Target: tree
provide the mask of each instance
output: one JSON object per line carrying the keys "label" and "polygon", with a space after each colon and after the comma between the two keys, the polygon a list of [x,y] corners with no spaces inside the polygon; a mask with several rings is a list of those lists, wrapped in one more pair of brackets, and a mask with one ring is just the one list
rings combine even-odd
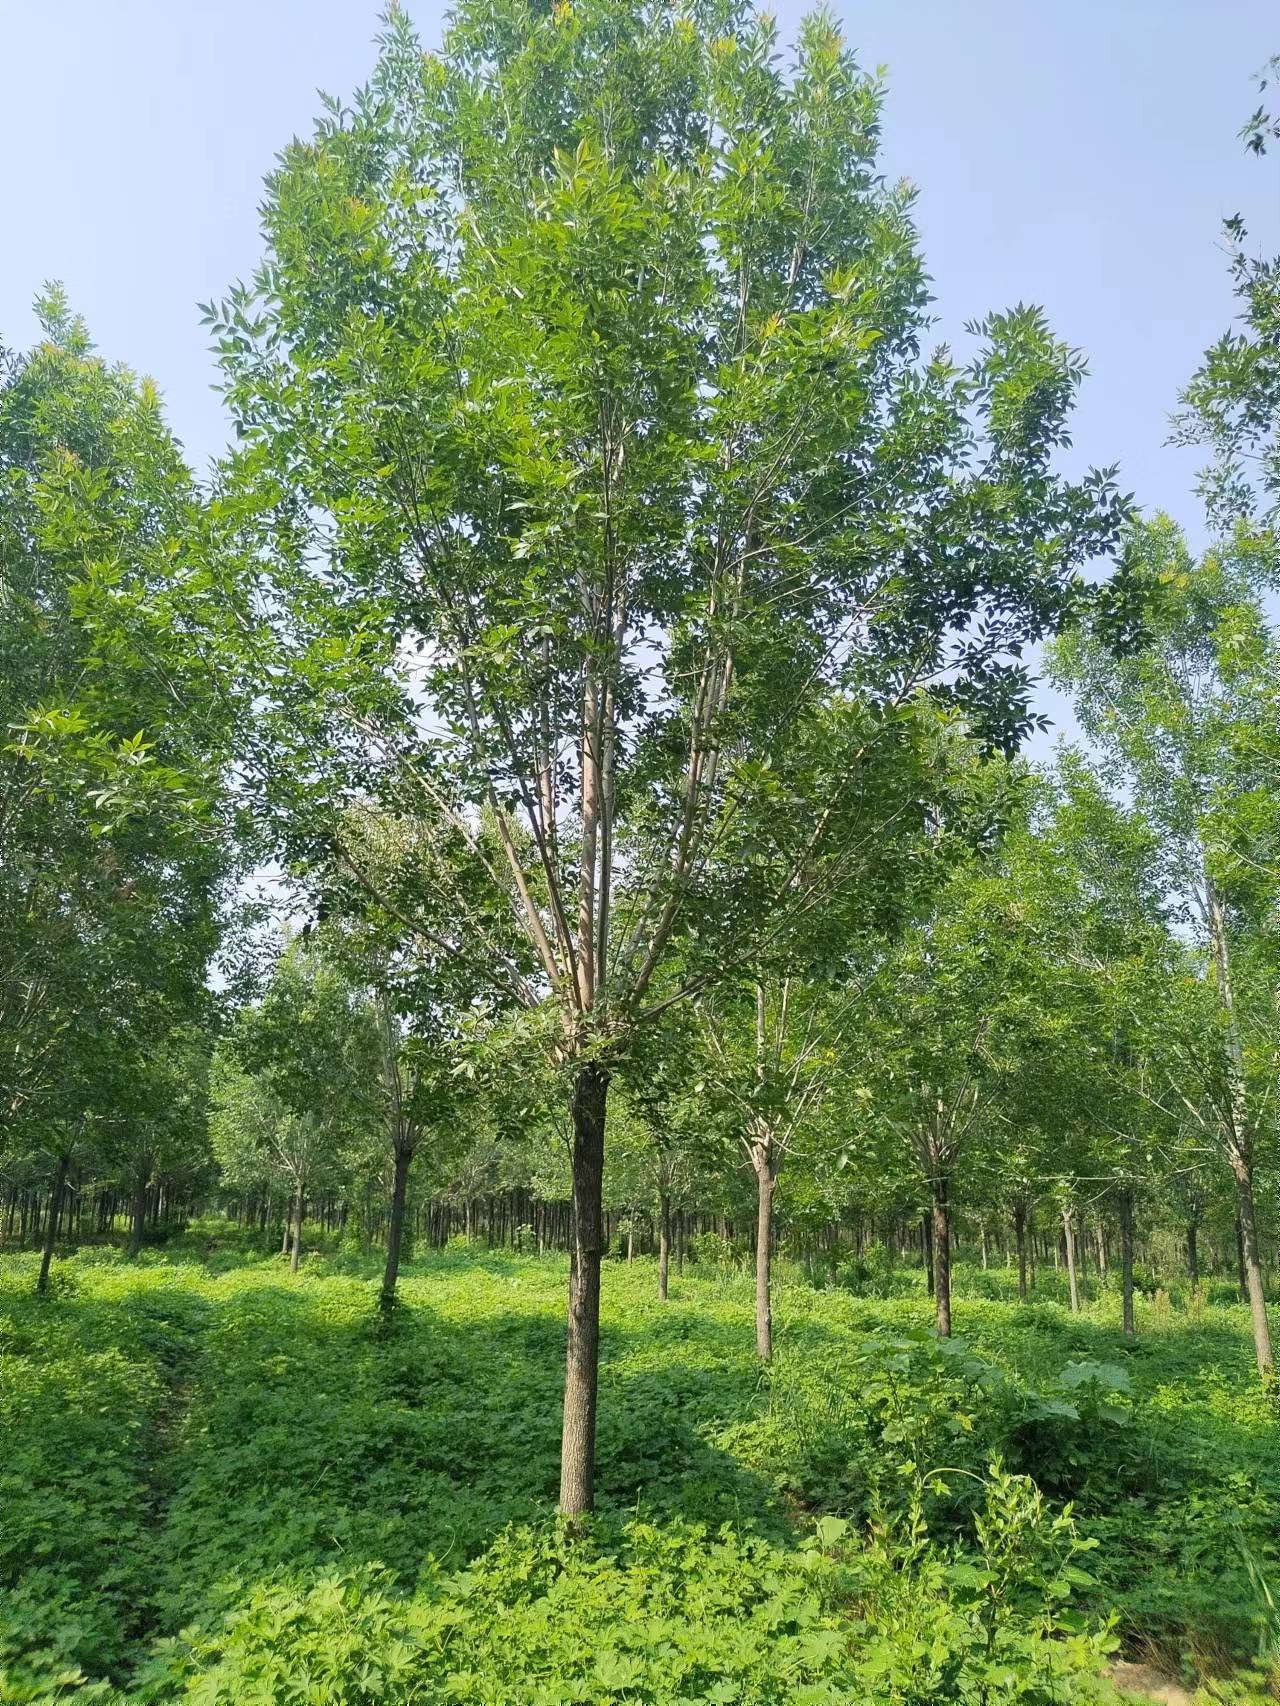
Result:
{"label": "tree", "polygon": [[630,1050],[617,1062],[617,1085],[623,1096],[612,1096],[610,1119],[623,1128],[624,1136],[617,1140],[611,1123],[610,1144],[614,1160],[630,1161],[629,1177],[643,1182],[629,1193],[631,1210],[641,1192],[656,1209],[658,1245],[658,1293],[660,1301],[668,1301],[673,1209],[696,1179],[708,1180],[722,1160],[725,1147],[713,1116],[713,1104],[698,1076],[699,1055],[697,1030],[687,1006],[675,1005],[633,1038]]}
{"label": "tree", "polygon": [[52,1149],[59,1160],[48,1225],[53,1238],[71,1149],[112,1117],[156,1038],[146,1032],[162,1009],[166,1025],[183,1023],[199,1013],[208,963],[221,934],[223,889],[235,856],[225,806],[224,771],[235,700],[218,677],[200,628],[205,512],[149,384],[99,359],[60,290],[52,286],[37,307],[46,338],[25,358],[0,352],[0,1143]]}
{"label": "tree", "polygon": [[770,989],[762,980],[740,990],[721,988],[716,1002],[699,1004],[710,1064],[737,1113],[734,1127],[756,1185],[755,1275],[756,1279],[756,1352],[762,1361],[770,1361],[773,1349],[771,1276],[775,1192],[780,1168],[788,1151],[805,1140],[825,1097],[836,1088],[837,1038],[842,1028],[852,1022],[856,997],[786,976]]}
{"label": "tree", "polygon": [[114,1091],[105,1145],[110,1169],[131,1200],[131,1219],[126,1254],[133,1259],[141,1252],[149,1187],[178,1172],[199,1172],[201,1161],[208,1161],[208,1083],[210,1050],[208,1029],[192,1022],[165,1027],[162,1013],[154,1015],[131,1053],[128,1080]]}
{"label": "tree", "polygon": [[[743,966],[839,885],[849,855],[885,825],[848,819],[841,792],[876,712],[884,728],[922,687],[961,705],[991,739],[1013,739],[1028,721],[1021,651],[1085,598],[1081,564],[1111,551],[1125,506],[1107,473],[1068,484],[1052,467],[1084,365],[1031,308],[994,316],[976,328],[973,361],[919,357],[929,311],[905,188],[888,189],[874,170],[881,87],[859,71],[828,17],[803,24],[790,72],[780,66],[773,23],[733,0],[589,0],[544,11],[463,0],[439,57],[422,55],[401,10],[389,10],[377,73],[349,106],[331,101],[313,139],[287,148],[265,200],[269,257],[252,285],[209,308],[242,447],[221,511],[246,531],[243,654],[263,713],[245,761],[296,868],[377,887],[348,831],[353,800],[416,819],[423,841],[417,889],[388,897],[424,940],[479,965],[495,998],[543,1012],[546,1044],[571,1084],[574,1207],[560,1507],[572,1516],[593,1504],[604,1139],[612,1058],[660,1010]],[[686,984],[663,982],[678,943]]]}
{"label": "tree", "polygon": [[[1210,348],[1182,396],[1183,410],[1175,419],[1175,441],[1208,446],[1214,455],[1202,478],[1202,490],[1214,523],[1227,530],[1241,517],[1273,527],[1280,516],[1280,256],[1260,257],[1246,252],[1247,229],[1238,213],[1224,222],[1234,286],[1240,309],[1240,328],[1225,334]],[[1251,151],[1261,157],[1280,136],[1280,116],[1264,103],[1257,108],[1239,133]],[[1263,95],[1280,73],[1280,57],[1272,59],[1257,81]]]}
{"label": "tree", "polygon": [[[973,775],[967,804],[961,795],[953,822],[939,824],[938,835],[952,844],[938,853],[949,868],[929,907],[884,957],[868,989],[867,1013],[850,1053],[867,1136],[886,1138],[912,1157],[926,1192],[937,1331],[950,1336],[952,1227],[959,1177],[986,1172],[1013,1198],[1019,1252],[1020,1292],[1025,1292],[1026,1173],[1043,1175],[1043,1139],[1057,1149],[1060,1174],[1064,1138],[1078,1121],[1083,1100],[1079,989],[1063,934],[1062,873],[1034,821],[1044,785],[1019,766],[989,766]],[[1070,1251],[1071,1210],[1068,1200],[1063,1213]]]}
{"label": "tree", "polygon": [[[1075,690],[1082,724],[1122,777],[1160,841],[1159,883],[1180,905],[1181,921],[1195,932],[1205,956],[1205,989],[1212,996],[1213,1017],[1190,1029],[1217,1039],[1205,1056],[1199,1043],[1183,1043],[1208,1069],[1199,1075],[1237,1191],[1258,1368],[1267,1375],[1274,1366],[1263,1288],[1254,1200],[1255,1116],[1250,1104],[1246,1035],[1251,1010],[1270,1008],[1237,987],[1250,918],[1274,906],[1274,745],[1271,718],[1280,654],[1261,605],[1262,590],[1275,583],[1277,558],[1269,540],[1241,533],[1194,560],[1171,522],[1159,520],[1136,533],[1132,550],[1159,596],[1144,649],[1117,657],[1082,629],[1058,642],[1053,661],[1055,677]],[[1189,1019],[1198,1005],[1195,990],[1187,990]]]}
{"label": "tree", "polygon": [[321,1173],[338,1167],[342,1141],[373,1124],[378,1114],[379,1037],[374,1016],[336,966],[298,939],[287,945],[261,1002],[240,1012],[229,1040],[241,1070],[261,1080],[262,1090],[235,1091],[235,1100],[223,1100],[226,1112],[245,1106],[253,1117],[253,1142],[263,1145],[289,1184],[291,1195],[290,1267],[298,1270],[307,1191]]}

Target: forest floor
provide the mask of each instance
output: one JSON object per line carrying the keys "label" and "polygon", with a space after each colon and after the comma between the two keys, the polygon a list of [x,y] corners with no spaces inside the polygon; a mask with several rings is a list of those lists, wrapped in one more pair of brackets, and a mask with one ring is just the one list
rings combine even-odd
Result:
{"label": "forest floor", "polygon": [[953,1343],[938,1343],[918,1271],[884,1271],[821,1290],[784,1264],[776,1298],[777,1356],[767,1371],[754,1360],[750,1275],[704,1262],[673,1276],[671,1301],[658,1303],[653,1263],[610,1261],[605,1274],[597,1522],[574,1542],[554,1522],[566,1271],[564,1260],[454,1249],[410,1264],[391,1323],[377,1311],[377,1258],[311,1256],[296,1275],[237,1243],[235,1227],[205,1226],[130,1265],[114,1250],[88,1248],[55,1264],[50,1297],[34,1298],[35,1256],[0,1257],[0,1702],[310,1702],[322,1706],[449,1701],[652,1706],[1110,1700],[1104,1669],[1208,1701],[1263,1701],[1280,1673],[1280,1414],[1254,1381],[1246,1316],[1226,1284],[1139,1300],[1137,1341],[1120,1336],[1118,1298],[1108,1289],[1073,1317],[1045,1274],[1035,1301],[1018,1306],[1006,1271],[958,1270]]}

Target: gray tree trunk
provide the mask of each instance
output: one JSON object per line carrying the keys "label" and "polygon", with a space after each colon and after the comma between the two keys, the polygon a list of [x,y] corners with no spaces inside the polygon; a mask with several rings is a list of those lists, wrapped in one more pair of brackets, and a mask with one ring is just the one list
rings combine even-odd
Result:
{"label": "gray tree trunk", "polygon": [[303,1221],[305,1206],[305,1177],[299,1176],[294,1198],[292,1237],[290,1253],[290,1271],[295,1273],[299,1270]]}
{"label": "gray tree trunk", "polygon": [[398,1142],[394,1148],[393,1167],[393,1180],[388,1231],[388,1248],[380,1301],[384,1309],[391,1309],[395,1302],[404,1228],[408,1177],[413,1151]]}
{"label": "gray tree trunk", "polygon": [[1133,1193],[1127,1187],[1120,1195],[1120,1217],[1122,1272],[1122,1328],[1124,1336],[1131,1339],[1135,1337],[1133,1261]]}
{"label": "gray tree trunk", "polygon": [[1018,1294],[1020,1302],[1025,1303],[1027,1298],[1027,1260],[1026,1215],[1025,1204],[1020,1201],[1013,1206],[1018,1272]]}
{"label": "gray tree trunk", "polygon": [[1064,1209],[1062,1215],[1066,1261],[1069,1280],[1070,1305],[1072,1314],[1078,1314],[1080,1310],[1080,1300],[1076,1265],[1074,1223],[1071,1209]]}
{"label": "gray tree trunk", "polygon": [[594,1475],[598,1385],[602,1211],[602,1190],[608,1074],[595,1063],[581,1067],[574,1085],[572,1176],[573,1202],[565,1390],[562,1433],[560,1511],[569,1518],[587,1513],[594,1509]]}
{"label": "gray tree trunk", "polygon": [[936,1172],[933,1182],[933,1200],[931,1216],[933,1271],[936,1329],[939,1336],[950,1337],[952,1332],[951,1288],[951,1246],[949,1204],[949,1181],[946,1173]]}
{"label": "gray tree trunk", "polygon": [[139,1255],[142,1243],[145,1219],[148,1176],[148,1170],[140,1166],[139,1175],[135,1185],[130,1232],[126,1253],[127,1259],[136,1259]]}
{"label": "gray tree trunk", "polygon": [[765,1362],[771,1360],[773,1347],[771,1298],[772,1212],[775,1179],[768,1150],[764,1150],[755,1157],[758,1190],[756,1239],[755,1290],[756,1348],[758,1357]]}
{"label": "gray tree trunk", "polygon": [[1204,876],[1207,920],[1215,967],[1218,996],[1226,1022],[1226,1048],[1231,1113],[1224,1136],[1228,1162],[1236,1182],[1240,1240],[1246,1292],[1251,1314],[1257,1369],[1265,1381],[1273,1377],[1275,1365],[1262,1278],[1253,1190],[1253,1147],[1246,1095],[1242,1044],[1236,1014],[1225,906],[1206,867]]}
{"label": "gray tree trunk", "polygon": [[68,1155],[60,1154],[58,1158],[44,1238],[41,1264],[37,1284],[37,1293],[43,1295],[47,1293],[51,1263],[61,1210],[69,1164]]}

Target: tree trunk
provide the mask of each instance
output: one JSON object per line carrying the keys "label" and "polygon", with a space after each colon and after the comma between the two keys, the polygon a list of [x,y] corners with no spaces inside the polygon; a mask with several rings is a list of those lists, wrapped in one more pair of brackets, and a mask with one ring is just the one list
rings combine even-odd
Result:
{"label": "tree trunk", "polygon": [[1080,1304],[1075,1255],[1075,1242],[1073,1217],[1070,1209],[1064,1209],[1062,1214],[1063,1230],[1063,1238],[1069,1281],[1070,1305],[1072,1314],[1079,1314]]}
{"label": "tree trunk", "polygon": [[942,1337],[950,1337],[952,1332],[951,1305],[951,1244],[948,1196],[949,1182],[946,1173],[937,1172],[933,1181],[932,1231],[933,1285],[937,1334]]}
{"label": "tree trunk", "polygon": [[925,1271],[927,1294],[932,1297],[935,1293],[933,1237],[931,1214],[927,1212],[922,1216],[921,1229],[921,1240],[922,1262]]}
{"label": "tree trunk", "polygon": [[393,1157],[393,1184],[390,1207],[387,1256],[381,1294],[381,1304],[384,1309],[391,1309],[395,1303],[404,1227],[408,1176],[413,1151],[397,1142]]}
{"label": "tree trunk", "polygon": [[775,1182],[770,1159],[767,1152],[756,1159],[757,1189],[757,1205],[755,1290],[756,1352],[762,1361],[771,1361],[773,1347],[771,1297],[772,1233],[772,1208]]}
{"label": "tree trunk", "polygon": [[1124,1336],[1131,1339],[1135,1337],[1133,1267],[1133,1192],[1126,1188],[1120,1195],[1120,1214],[1122,1277],[1122,1328]]}
{"label": "tree trunk", "polygon": [[37,1285],[37,1293],[43,1295],[47,1292],[50,1268],[70,1159],[63,1153],[58,1158],[54,1184],[52,1190],[43,1246],[41,1265]]}
{"label": "tree trunk", "polygon": [[573,1201],[565,1392],[562,1437],[560,1511],[570,1518],[593,1510],[599,1347],[602,1193],[608,1075],[599,1065],[581,1066],[574,1084],[572,1173]]}
{"label": "tree trunk", "polygon": [[987,1225],[984,1220],[980,1228],[980,1241],[981,1263],[982,1268],[985,1272],[989,1267],[989,1241]]}
{"label": "tree trunk", "polygon": [[659,1205],[658,1291],[660,1300],[664,1302],[668,1300],[671,1235],[671,1205],[670,1196],[665,1192],[660,1194]]}
{"label": "tree trunk", "polygon": [[1243,1264],[1246,1296],[1250,1307],[1257,1369],[1265,1381],[1273,1376],[1275,1364],[1265,1300],[1259,1249],[1251,1167],[1237,1154],[1232,1154],[1231,1163],[1236,1180],[1239,1207],[1238,1226]]}
{"label": "tree trunk", "polygon": [[1014,1219],[1018,1272],[1018,1295],[1020,1303],[1025,1303],[1027,1299],[1027,1262],[1026,1211],[1024,1202],[1017,1202],[1014,1207]]}
{"label": "tree trunk", "polygon": [[1189,1283],[1193,1289],[1199,1284],[1198,1243],[1198,1224],[1193,1218],[1188,1223],[1186,1233],[1187,1260]]}
{"label": "tree trunk", "polygon": [[305,1177],[299,1176],[293,1206],[293,1224],[290,1257],[290,1271],[295,1273],[299,1270],[303,1220],[305,1205]]}
{"label": "tree trunk", "polygon": [[1240,1301],[1246,1305],[1249,1301],[1249,1296],[1244,1253],[1244,1239],[1241,1219],[1238,1207],[1235,1219],[1235,1231],[1237,1262],[1237,1279]]}
{"label": "tree trunk", "polygon": [[1239,1233],[1244,1282],[1251,1313],[1257,1368],[1264,1380],[1271,1380],[1275,1367],[1259,1257],[1253,1190],[1252,1137],[1248,1115],[1242,1046],[1235,1008],[1231,961],[1225,906],[1206,865],[1204,876],[1207,921],[1214,960],[1218,996],[1226,1022],[1226,1047],[1230,1103],[1229,1129],[1224,1133],[1228,1161],[1236,1181],[1239,1215]]}
{"label": "tree trunk", "polygon": [[133,1198],[131,1227],[126,1254],[128,1260],[136,1259],[139,1255],[142,1243],[146,1211],[148,1179],[148,1170],[140,1167]]}

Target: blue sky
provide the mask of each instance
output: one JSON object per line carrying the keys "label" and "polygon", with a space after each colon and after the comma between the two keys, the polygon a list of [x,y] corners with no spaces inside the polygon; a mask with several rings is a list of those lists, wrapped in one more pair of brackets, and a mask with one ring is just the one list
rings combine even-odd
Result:
{"label": "blue sky", "polygon": [[[1263,247],[1280,244],[1275,169],[1246,156],[1235,134],[1255,102],[1251,76],[1280,45],[1273,0],[868,0],[833,6],[864,65],[888,67],[884,168],[917,183],[923,244],[938,297],[939,339],[958,338],[966,319],[1020,300],[1044,304],[1058,333],[1087,352],[1091,370],[1076,420],[1076,462],[1121,463],[1122,479],[1147,509],[1165,508],[1198,534],[1194,453],[1165,447],[1168,413],[1203,349],[1229,322],[1233,304],[1220,234],[1223,217],[1240,210]],[[103,352],[153,376],[197,468],[220,450],[225,428],[196,304],[251,270],[259,252],[256,211],[262,178],[283,143],[310,128],[318,88],[346,94],[371,66],[378,0],[30,0],[0,0],[0,158],[7,162],[0,274],[0,341],[20,347],[34,335],[29,305],[44,278],[61,277]],[[442,7],[413,0],[408,7],[427,45],[439,43]],[[805,5],[788,0],[773,8],[785,36]]]}

